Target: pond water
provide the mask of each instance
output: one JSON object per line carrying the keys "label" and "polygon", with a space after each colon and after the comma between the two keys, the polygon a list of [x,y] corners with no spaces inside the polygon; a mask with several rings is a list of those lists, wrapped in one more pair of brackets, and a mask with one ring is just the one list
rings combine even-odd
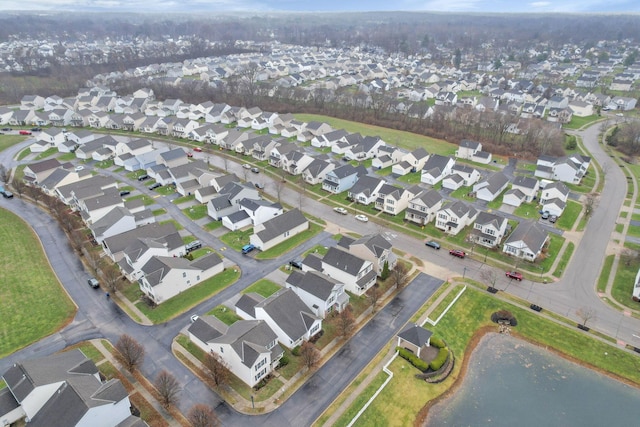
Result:
{"label": "pond water", "polygon": [[490,334],[483,338],[472,354],[466,376],[458,390],[451,397],[430,408],[426,426],[513,426],[524,427],[573,426],[588,427],[640,425],[640,389],[634,388],[601,374],[566,360],[544,349],[506,335]]}

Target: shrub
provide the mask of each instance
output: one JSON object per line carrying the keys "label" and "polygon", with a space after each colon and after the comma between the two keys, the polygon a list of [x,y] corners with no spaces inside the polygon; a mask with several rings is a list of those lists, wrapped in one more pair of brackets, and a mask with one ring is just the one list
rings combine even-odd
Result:
{"label": "shrub", "polygon": [[441,348],[439,349],[446,347],[446,346],[443,340],[440,338],[432,336],[430,340],[430,345],[437,348]]}
{"label": "shrub", "polygon": [[512,313],[507,310],[502,310],[495,312],[491,315],[491,319],[494,323],[505,322],[509,322],[510,326],[517,326],[517,320]]}
{"label": "shrub", "polygon": [[290,362],[289,357],[285,355],[283,355],[280,360],[279,363],[278,367],[282,367],[287,366]]}
{"label": "shrub", "polygon": [[297,346],[293,348],[291,352],[292,352],[292,355],[296,356],[300,356],[300,346]]}
{"label": "shrub", "polygon": [[438,354],[434,360],[433,359],[429,366],[433,371],[435,371],[439,370],[446,361],[449,354],[449,349],[445,347],[439,350]]}
{"label": "shrub", "polygon": [[575,136],[571,135],[572,136],[568,136],[565,144],[565,148],[568,150],[575,150],[577,147],[577,141]]}
{"label": "shrub", "polygon": [[426,372],[429,367],[429,365],[409,350],[401,347],[396,347],[396,349],[399,353],[399,355],[410,363],[415,367],[421,371]]}
{"label": "shrub", "polygon": [[382,280],[386,280],[389,276],[390,272],[388,262],[389,261],[385,261],[384,266],[383,264],[383,269],[381,273],[381,278]]}

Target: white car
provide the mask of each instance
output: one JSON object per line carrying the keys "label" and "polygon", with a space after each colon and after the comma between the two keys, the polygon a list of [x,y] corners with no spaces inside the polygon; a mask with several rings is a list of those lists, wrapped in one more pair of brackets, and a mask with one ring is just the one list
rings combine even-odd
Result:
{"label": "white car", "polygon": [[194,323],[197,319],[198,321],[199,316],[194,314],[195,315],[190,316],[191,323]]}
{"label": "white car", "polygon": [[251,165],[249,164],[244,164],[241,166],[245,169],[251,169]]}
{"label": "white car", "polygon": [[80,171],[84,170],[84,166],[82,165],[77,165],[79,166],[75,166],[75,171]]}
{"label": "white car", "polygon": [[342,207],[334,207],[333,210],[338,213],[342,215],[347,215],[347,213],[348,213],[346,209]]}
{"label": "white car", "polygon": [[356,215],[355,218],[356,219],[363,222],[368,222],[368,217],[366,215],[358,214],[360,215]]}

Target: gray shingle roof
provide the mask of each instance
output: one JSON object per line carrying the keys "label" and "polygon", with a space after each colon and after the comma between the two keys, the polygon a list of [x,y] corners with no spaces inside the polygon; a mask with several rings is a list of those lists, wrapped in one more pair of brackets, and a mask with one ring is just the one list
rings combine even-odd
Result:
{"label": "gray shingle roof", "polygon": [[299,288],[320,299],[326,301],[339,283],[338,281],[320,273],[315,271],[304,272],[298,271],[293,271],[286,280],[286,283]]}
{"label": "gray shingle roof", "polygon": [[433,333],[425,328],[421,327],[416,324],[408,324],[397,336],[419,347],[421,347],[427,343],[428,343]]}
{"label": "gray shingle roof", "polygon": [[295,341],[303,336],[307,333],[318,318],[310,312],[305,303],[290,289],[282,289],[257,305],[256,308],[262,308],[273,320],[289,337]]}
{"label": "gray shingle roof", "polygon": [[262,223],[264,229],[256,234],[262,242],[267,242],[278,236],[283,234],[288,231],[305,223],[309,222],[298,209],[291,210]]}
{"label": "gray shingle roof", "polygon": [[340,270],[341,270],[353,276],[357,276],[358,273],[367,261],[360,258],[354,255],[336,248],[332,247],[328,251],[321,261]]}

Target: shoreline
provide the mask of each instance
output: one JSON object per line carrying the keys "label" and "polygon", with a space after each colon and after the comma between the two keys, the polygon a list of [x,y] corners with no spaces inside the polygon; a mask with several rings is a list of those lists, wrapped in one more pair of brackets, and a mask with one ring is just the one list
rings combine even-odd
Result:
{"label": "shoreline", "polygon": [[[465,357],[461,362],[461,368],[452,384],[444,393],[428,402],[421,408],[416,417],[413,424],[417,427],[426,426],[426,422],[431,408],[442,401],[452,396],[460,387],[465,379],[471,355],[485,336],[492,333],[499,334],[494,326],[488,325],[477,330],[471,338],[465,350]],[[613,379],[635,388],[640,389],[640,384],[618,375],[592,365],[587,362],[566,354],[559,350],[542,344],[528,337],[526,337],[512,330],[511,336],[548,351],[564,359],[607,376]]]}

